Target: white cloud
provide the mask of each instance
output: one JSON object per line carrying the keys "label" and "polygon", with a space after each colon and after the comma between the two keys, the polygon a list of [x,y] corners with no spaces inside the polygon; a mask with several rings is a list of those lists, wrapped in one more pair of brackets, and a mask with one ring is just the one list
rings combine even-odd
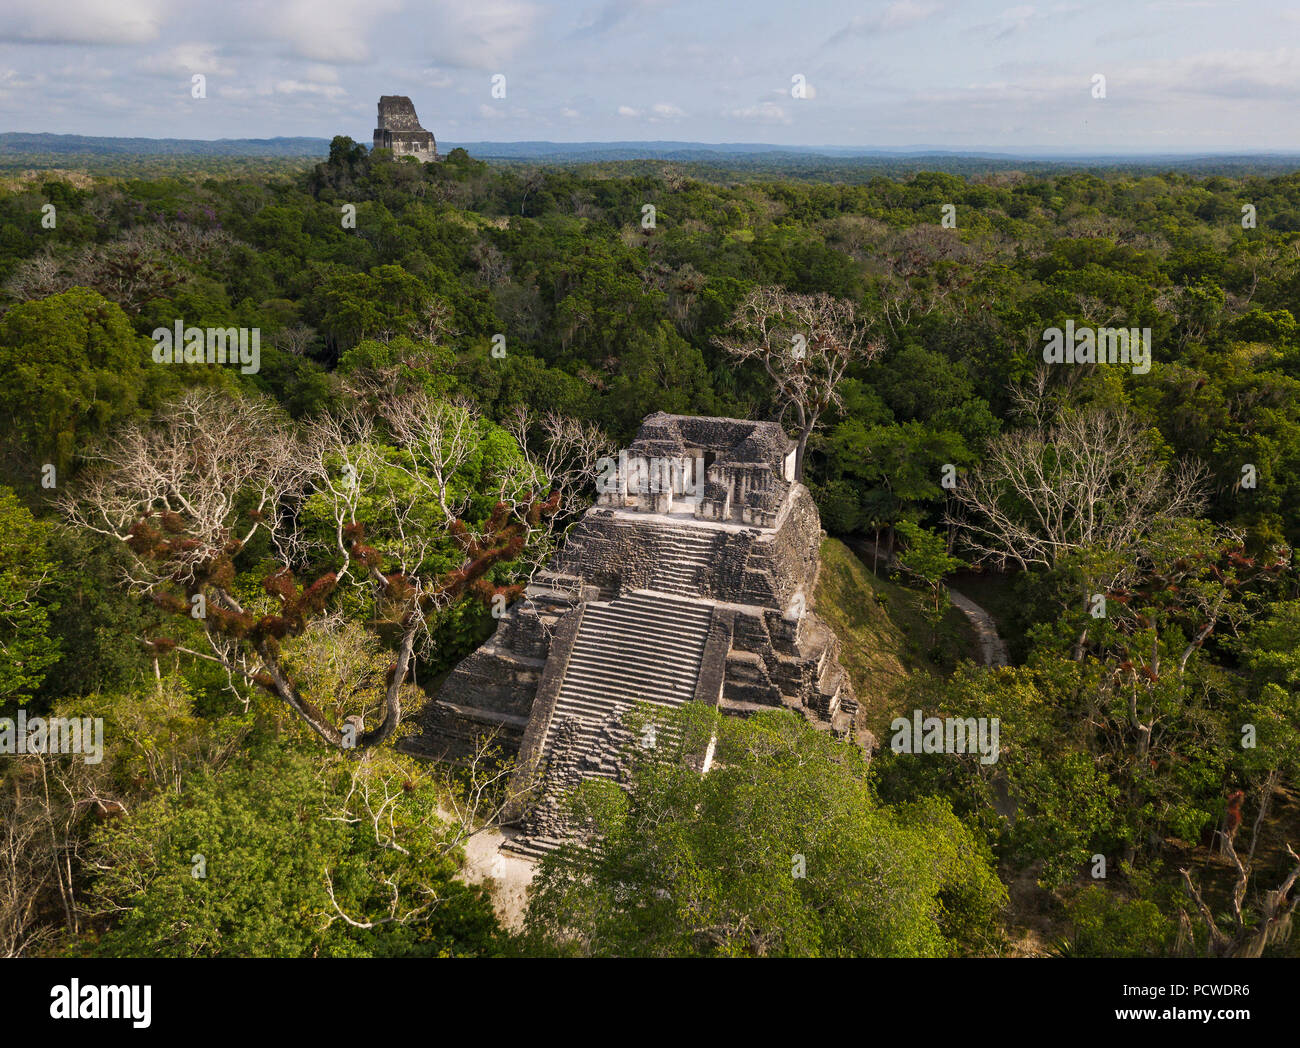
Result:
{"label": "white cloud", "polygon": [[617,112],[620,117],[635,118],[642,116],[642,111],[625,105],[619,105]]}
{"label": "white cloud", "polygon": [[1046,104],[1090,100],[1091,74],[1097,71],[1107,76],[1108,103],[1160,105],[1186,105],[1211,99],[1244,101],[1292,100],[1300,95],[1300,53],[1292,47],[1269,50],[1229,50],[1209,51],[1174,59],[1160,59],[1143,63],[1124,62],[1109,70],[1103,61],[1095,70],[1088,66],[1076,74],[1063,74],[1054,66],[1008,67],[1020,75],[1013,79],[976,83],[963,90],[920,91],[911,100],[921,103],[1016,104]]}
{"label": "white cloud", "polygon": [[923,0],[896,0],[882,9],[866,15],[855,16],[830,39],[834,40],[848,36],[865,36],[878,35],[901,31],[930,18],[942,10],[940,4]]}
{"label": "white cloud", "polygon": [[1294,101],[1300,94],[1300,50],[1281,47],[1270,50],[1251,50],[1241,49],[1210,51],[1180,59],[1165,60],[1137,66],[1132,72],[1132,80],[1137,90],[1168,92],[1262,101],[1267,98],[1279,98]]}
{"label": "white cloud", "polygon": [[293,56],[317,62],[346,64],[367,62],[373,57],[367,36],[374,30],[373,22],[380,16],[400,9],[399,0],[285,0],[273,9],[259,7],[248,14],[250,25],[258,34],[286,44]]}
{"label": "white cloud", "polygon": [[[1007,8],[1000,12],[993,21],[976,25],[973,31],[990,35],[995,40],[1005,40],[1047,24],[1057,24],[1067,18],[1071,18],[1086,10],[1082,6],[1071,3],[1061,3],[1049,8],[1042,8],[1029,4]],[[1132,35],[1132,24],[1126,24],[1122,31],[1129,39]]]}
{"label": "white cloud", "polygon": [[188,75],[198,72],[208,75],[226,75],[234,72],[235,66],[219,55],[214,47],[202,43],[191,42],[178,44],[164,51],[143,57],[135,63],[135,67],[142,72],[163,76]]}
{"label": "white cloud", "polygon": [[1037,19],[1042,17],[1042,13],[1035,7],[1031,5],[1025,5],[1007,9],[1000,13],[997,20],[1000,38],[1005,38],[1025,30]]}
{"label": "white cloud", "polygon": [[677,0],[608,0],[599,10],[585,12],[581,18],[578,26],[574,32],[573,36],[592,35],[600,35],[618,26],[635,14],[661,8],[672,6]]}
{"label": "white cloud", "polygon": [[430,87],[438,89],[443,89],[451,87],[454,82],[453,78],[444,71],[434,68],[430,68],[422,71],[420,75],[423,83]]}
{"label": "white cloud", "polygon": [[726,115],[737,120],[767,124],[791,124],[792,120],[782,107],[771,101],[765,101],[753,106],[729,110]]}
{"label": "white cloud", "polygon": [[670,119],[685,116],[684,111],[677,106],[667,103],[660,102],[655,104],[652,108],[654,116],[661,119]]}
{"label": "white cloud", "polygon": [[338,71],[335,67],[324,64],[311,64],[304,71],[305,78],[318,83],[337,83],[339,79]]}
{"label": "white cloud", "polygon": [[274,87],[276,94],[311,94],[332,99],[345,97],[347,93],[342,87],[332,84],[322,84],[314,82],[295,80],[282,80],[275,83]]}
{"label": "white cloud", "polygon": [[461,68],[487,68],[493,72],[504,71],[499,68],[517,55],[532,38],[535,24],[540,14],[540,8],[529,0],[469,0],[464,2],[438,4],[434,11],[434,24],[429,46],[434,62]]}
{"label": "white cloud", "polygon": [[26,75],[14,69],[2,69],[0,73],[0,102],[6,102],[20,97],[19,92],[29,91],[37,87],[40,77]]}
{"label": "white cloud", "polygon": [[24,43],[84,44],[130,44],[151,42],[159,37],[165,4],[162,0],[5,0],[0,16],[0,40]]}

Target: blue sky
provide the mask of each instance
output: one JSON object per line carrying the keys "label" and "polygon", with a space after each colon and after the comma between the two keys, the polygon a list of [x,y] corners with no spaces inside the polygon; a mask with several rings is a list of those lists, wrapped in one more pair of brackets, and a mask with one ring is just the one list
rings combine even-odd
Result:
{"label": "blue sky", "polygon": [[[439,141],[550,139],[554,141],[671,140],[901,148],[915,145],[1010,151],[1300,151],[1300,7],[1291,0],[1015,3],[974,0],[893,0],[821,4],[787,0],[595,0],[465,0],[455,3],[402,0],[225,0],[213,4],[150,0],[4,0],[0,7],[0,130],[135,136],[202,138],[345,134],[369,142],[379,94],[407,94]],[[207,77],[207,98],[191,98],[192,74]],[[505,76],[506,98],[491,97],[493,74]],[[1105,76],[1106,98],[1092,97],[1095,74]],[[796,75],[809,86],[802,99],[791,96]]]}

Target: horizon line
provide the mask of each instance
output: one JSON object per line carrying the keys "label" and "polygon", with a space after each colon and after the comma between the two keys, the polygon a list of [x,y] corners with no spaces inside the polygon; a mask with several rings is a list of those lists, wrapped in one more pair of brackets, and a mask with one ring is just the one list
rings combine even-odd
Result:
{"label": "horizon line", "polygon": [[[683,147],[701,149],[731,149],[742,148],[772,152],[799,151],[829,156],[882,154],[915,155],[947,154],[957,156],[998,157],[1033,159],[1048,157],[1095,158],[1133,157],[1158,158],[1300,157],[1300,149],[1239,148],[1235,149],[1201,149],[1177,147],[1156,151],[1144,151],[1131,147],[1072,148],[1059,146],[986,146],[956,147],[922,143],[901,146],[813,144],[785,144],[750,140],[706,141],[675,139],[467,139],[440,141],[438,147],[461,148],[471,146],[648,147]],[[312,135],[287,135],[204,138],[138,135],[90,135],[74,132],[6,130],[0,136],[20,135],[112,141],[185,142],[212,144],[247,142],[303,141],[330,143],[331,137]],[[366,146],[364,141],[352,140]]]}

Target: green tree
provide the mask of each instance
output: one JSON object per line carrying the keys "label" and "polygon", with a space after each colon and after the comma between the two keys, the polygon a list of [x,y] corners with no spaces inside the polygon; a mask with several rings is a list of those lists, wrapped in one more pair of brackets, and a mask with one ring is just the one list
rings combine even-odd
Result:
{"label": "green tree", "polygon": [[61,474],[90,439],[136,411],[145,385],[145,369],[149,359],[149,344],[136,335],[121,308],[87,288],[74,288],[66,292],[16,306],[0,317],[0,366],[7,379],[0,388],[0,410],[6,439],[32,466],[53,463]]}
{"label": "green tree", "polygon": [[84,952],[101,956],[439,956],[491,953],[497,926],[485,893],[457,882],[454,843],[435,814],[439,800],[430,783],[390,754],[374,761],[320,758],[292,750],[261,749],[218,771],[207,768],[188,778],[182,791],[159,794],[126,817],[104,824],[94,841],[94,865],[100,871],[92,889],[92,907],[114,922],[98,941],[85,944]]}
{"label": "green tree", "polygon": [[900,554],[899,562],[903,571],[923,584],[929,592],[927,615],[932,631],[932,643],[948,606],[949,600],[943,581],[946,576],[964,565],[963,561],[948,554],[944,536],[923,528],[910,521],[901,521],[896,528],[906,543],[906,549]]}
{"label": "green tree", "polygon": [[58,641],[50,634],[49,609],[41,597],[56,567],[47,550],[51,525],[36,520],[9,489],[0,487],[0,700],[16,699],[21,702],[42,684],[47,670],[60,658]]}
{"label": "green tree", "polygon": [[[746,719],[724,717],[700,705],[679,712],[645,711],[632,725],[640,739],[652,725],[656,746],[636,750],[627,794],[611,783],[592,782],[579,789],[574,812],[589,835],[544,858],[531,894],[525,941],[534,948],[589,955],[696,956],[937,956],[985,947],[1006,895],[985,854],[945,803],[931,799],[889,808],[876,804],[862,753],[787,712],[762,713]],[[691,758],[705,752],[711,738],[717,740],[713,766],[701,776]]]}

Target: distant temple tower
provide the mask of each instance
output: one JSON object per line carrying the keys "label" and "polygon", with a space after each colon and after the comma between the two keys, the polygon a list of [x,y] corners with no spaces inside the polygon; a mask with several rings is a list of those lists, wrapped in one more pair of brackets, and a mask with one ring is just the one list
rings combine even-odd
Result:
{"label": "distant temple tower", "polygon": [[423,162],[439,160],[433,133],[422,127],[410,98],[405,96],[381,96],[378,105],[378,125],[374,131],[373,149],[383,148],[392,150],[394,158],[411,156]]}

